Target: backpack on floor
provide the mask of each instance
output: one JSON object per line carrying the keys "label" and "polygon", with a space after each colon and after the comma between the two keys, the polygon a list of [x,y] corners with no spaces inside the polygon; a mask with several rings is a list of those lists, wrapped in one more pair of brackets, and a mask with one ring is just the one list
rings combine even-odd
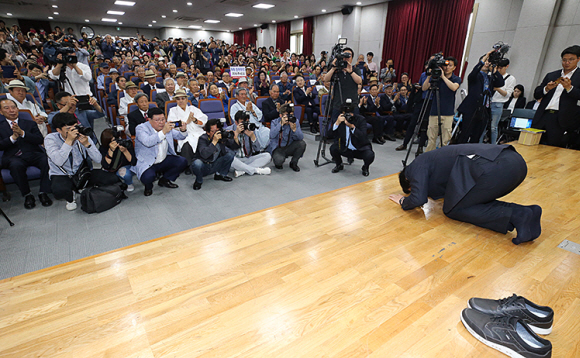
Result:
{"label": "backpack on floor", "polygon": [[98,186],[86,188],[81,194],[81,209],[90,214],[103,212],[112,208],[121,202],[124,196],[123,191],[118,185],[108,185],[104,186]]}

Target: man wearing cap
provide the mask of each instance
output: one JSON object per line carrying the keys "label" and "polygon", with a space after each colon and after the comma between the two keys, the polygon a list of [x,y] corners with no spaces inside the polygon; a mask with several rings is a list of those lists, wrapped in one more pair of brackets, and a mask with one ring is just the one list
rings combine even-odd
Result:
{"label": "man wearing cap", "polygon": [[[82,63],[71,61],[65,65],[62,63],[57,63],[48,73],[50,78],[56,81],[60,81],[66,92],[71,93],[78,96],[83,95],[92,95],[91,89],[89,84],[92,79],[92,76],[90,67]],[[56,58],[62,60],[62,54],[58,54]],[[61,79],[61,74],[64,65],[65,72]],[[76,57],[76,54],[72,53],[68,55]]]}
{"label": "man wearing cap", "polygon": [[112,37],[108,34],[107,34],[101,44],[101,49],[104,57],[108,59],[111,59],[114,55],[117,48],[113,41]]}
{"label": "man wearing cap", "polygon": [[99,89],[104,91],[105,89],[105,77],[109,75],[109,66],[107,63],[103,63],[99,66],[100,68],[100,73],[97,78],[97,89]]}
{"label": "man wearing cap", "polygon": [[151,90],[153,90],[164,89],[163,85],[158,84],[156,81],[156,75],[152,70],[149,70],[145,71],[145,79],[146,83],[144,83],[141,87],[141,88],[146,95],[150,98],[151,98]]}
{"label": "man wearing cap", "polygon": [[241,89],[246,89],[248,98],[252,101],[256,101],[257,95],[254,91],[254,87],[250,85],[247,78],[246,77],[242,77],[238,82],[238,88],[236,91],[236,95],[237,97],[237,92]]}
{"label": "man wearing cap", "polygon": [[8,88],[9,92],[6,97],[16,102],[19,111],[25,109],[30,110],[39,130],[44,138],[48,133],[47,126],[46,124],[48,116],[40,106],[34,102],[27,99],[26,96],[26,87],[22,81],[17,80],[13,80],[9,82]]}
{"label": "man wearing cap", "polygon": [[145,68],[142,66],[140,66],[135,69],[135,73],[138,78],[133,81],[138,87],[143,83],[145,82]]}
{"label": "man wearing cap", "polygon": [[46,154],[40,146],[44,141],[43,137],[38,128],[33,122],[26,120],[19,120],[18,116],[19,114],[17,104],[13,101],[9,99],[0,99],[0,113],[7,119],[0,121],[0,148],[3,152],[1,166],[9,169],[10,173],[22,194],[25,199],[24,206],[27,209],[32,209],[35,205],[35,199],[31,192],[26,171],[28,166],[35,166],[41,170],[41,176],[39,198],[43,206],[49,206],[53,204],[47,194],[50,190],[49,168]]}
{"label": "man wearing cap", "polygon": [[129,104],[134,102],[134,98],[138,92],[138,88],[136,84],[129,80],[126,84],[125,89],[125,93],[124,97],[121,98],[119,104],[119,115],[124,117],[127,116],[128,110],[128,106]]}
{"label": "man wearing cap", "polygon": [[120,72],[122,73],[128,71],[132,71],[133,69],[133,59],[129,56],[125,58],[124,63],[119,69]]}
{"label": "man wearing cap", "polygon": [[179,89],[189,92],[189,90],[187,87],[187,82],[188,78],[186,74],[183,72],[178,72],[176,75],[176,81],[177,83],[176,90],[180,90]]}

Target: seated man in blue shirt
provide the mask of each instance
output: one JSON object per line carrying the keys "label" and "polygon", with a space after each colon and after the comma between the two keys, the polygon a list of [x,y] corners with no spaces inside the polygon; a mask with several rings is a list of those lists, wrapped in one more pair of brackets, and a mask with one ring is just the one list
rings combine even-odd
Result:
{"label": "seated man in blue shirt", "polygon": [[294,109],[292,104],[285,104],[279,107],[280,118],[272,119],[270,131],[270,143],[267,149],[271,154],[276,168],[283,169],[283,163],[287,157],[292,157],[289,166],[296,172],[301,171],[297,163],[304,153],[306,148],[306,144],[304,138],[299,122],[294,115]]}

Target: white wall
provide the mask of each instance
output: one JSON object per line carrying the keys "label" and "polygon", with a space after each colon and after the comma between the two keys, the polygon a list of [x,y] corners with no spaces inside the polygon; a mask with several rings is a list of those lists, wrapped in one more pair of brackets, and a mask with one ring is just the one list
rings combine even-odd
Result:
{"label": "white wall", "polygon": [[384,45],[384,37],[386,22],[388,3],[382,3],[374,5],[362,7],[360,34],[359,50],[357,54],[364,54],[366,59],[366,53],[370,51],[374,53],[374,57],[373,62],[380,66],[382,59],[382,53]]}
{"label": "white wall", "polygon": [[330,51],[337,41],[338,37],[342,34],[343,16],[340,12],[318,16],[314,18],[314,53],[318,59],[322,50]]}
{"label": "white wall", "polygon": [[273,46],[276,47],[276,40],[277,24],[269,24],[268,28],[263,30],[259,28],[257,30],[257,46],[260,47],[266,46],[265,47]]}
{"label": "white wall", "polygon": [[195,42],[199,40],[203,40],[208,41],[210,37],[214,37],[215,40],[219,39],[223,40],[227,43],[233,43],[233,33],[216,31],[212,31],[198,30],[182,28],[162,28],[160,31],[160,38],[165,39],[170,38],[177,38],[190,39]]}

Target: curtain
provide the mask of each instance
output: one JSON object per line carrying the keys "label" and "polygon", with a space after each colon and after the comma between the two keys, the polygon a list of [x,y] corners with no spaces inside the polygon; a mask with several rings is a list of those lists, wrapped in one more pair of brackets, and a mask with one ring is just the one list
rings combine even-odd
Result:
{"label": "curtain", "polygon": [[311,55],[313,52],[313,17],[307,17],[309,18],[304,18],[303,23],[303,50],[302,52],[306,55]]}
{"label": "curtain", "polygon": [[235,44],[242,45],[244,41],[244,31],[242,30],[238,31],[235,31],[234,34],[234,38],[233,43]]}
{"label": "curtain", "polygon": [[285,50],[290,48],[290,31],[291,25],[290,21],[286,21],[288,22],[277,23],[276,42],[276,48],[280,48],[280,49],[283,53]]}
{"label": "curtain", "polygon": [[[445,57],[452,56],[461,61],[470,15],[473,9],[474,0],[395,0],[389,3],[388,7],[381,66],[383,68],[388,58],[392,58],[399,77],[403,72],[408,72],[412,81],[417,82],[423,70],[424,63],[432,54],[442,51]],[[455,71],[459,71],[460,66],[459,61]]]}
{"label": "curtain", "polygon": [[245,44],[246,46],[250,44],[256,45],[257,39],[257,29],[255,28],[251,28],[249,29],[237,31],[234,32],[234,44],[236,43],[239,45]]}

